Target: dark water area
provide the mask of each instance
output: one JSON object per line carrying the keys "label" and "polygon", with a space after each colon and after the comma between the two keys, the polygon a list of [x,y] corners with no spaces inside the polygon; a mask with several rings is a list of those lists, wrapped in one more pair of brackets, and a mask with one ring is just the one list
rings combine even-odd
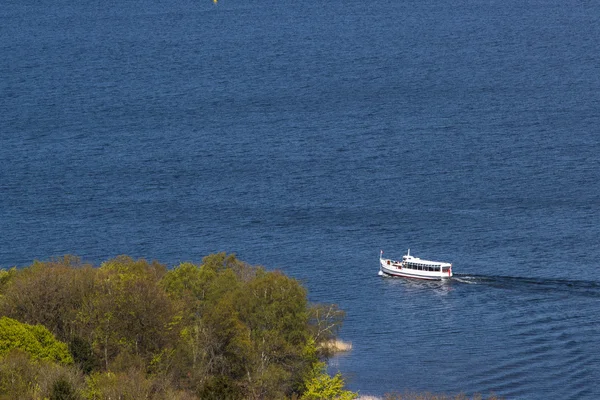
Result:
{"label": "dark water area", "polygon": [[[600,88],[600,4],[595,2],[523,1],[294,1],[207,0],[59,1],[4,0],[0,18],[0,267],[6,268],[69,253],[96,264],[120,254],[156,259],[170,266],[220,251],[235,252],[241,259],[285,272],[306,284],[312,301],[338,303],[348,314],[340,337],[353,343],[353,351],[333,358],[329,367],[346,375],[351,389],[377,396],[395,390],[497,394],[510,399],[600,399]],[[415,256],[452,262],[456,278],[443,284],[377,277],[379,250],[398,258],[410,247]]]}

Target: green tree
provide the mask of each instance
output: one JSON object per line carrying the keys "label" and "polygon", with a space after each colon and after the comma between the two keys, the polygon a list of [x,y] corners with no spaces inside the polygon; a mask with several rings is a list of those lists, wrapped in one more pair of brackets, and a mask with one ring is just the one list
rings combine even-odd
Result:
{"label": "green tree", "polygon": [[[150,264],[142,260],[136,260],[126,257],[119,257],[102,265],[96,275],[93,288],[90,295],[79,310],[78,319],[84,333],[92,339],[92,345],[100,352],[105,368],[109,370],[109,364],[121,353],[121,361],[126,360],[127,354],[131,355],[130,360],[140,359],[147,363],[167,348],[174,346],[178,333],[177,326],[181,316],[180,312],[158,283],[164,274],[163,267],[156,263]],[[126,364],[120,363],[121,368],[128,368]]]}
{"label": "green tree", "polygon": [[0,356],[6,354],[12,350],[17,349],[21,350],[29,354],[36,359],[55,361],[64,364],[72,364],[73,360],[69,352],[66,344],[59,341],[42,325],[28,325],[7,317],[2,317],[0,320]]}
{"label": "green tree", "polygon": [[344,381],[340,373],[339,373],[332,377],[327,374],[325,363],[315,363],[312,369],[306,378],[306,390],[300,400],[350,400],[358,398],[358,394],[344,389]]}
{"label": "green tree", "polygon": [[64,377],[59,377],[52,385],[51,392],[48,400],[77,400],[79,397],[76,390],[68,379]]}
{"label": "green tree", "polygon": [[23,399],[32,398],[34,382],[36,381],[39,370],[38,365],[31,358],[28,354],[22,351],[14,350],[0,356],[0,398],[5,399]]}
{"label": "green tree", "polygon": [[83,392],[83,397],[88,400],[121,399],[151,399],[152,389],[151,381],[140,370],[132,370],[127,373],[99,372],[94,373],[86,377],[86,387]]}
{"label": "green tree", "polygon": [[167,272],[161,281],[161,285],[170,296],[187,301],[191,302],[190,306],[194,307],[199,302],[204,300],[206,296],[206,291],[210,281],[216,277],[216,272],[205,268],[203,269],[191,263],[183,263]]}
{"label": "green tree", "polygon": [[[306,291],[299,282],[279,272],[270,272],[238,260],[234,254],[218,253],[203,258],[201,265],[183,263],[169,271],[161,264],[123,256],[105,262],[98,268],[93,268],[70,256],[48,262],[34,262],[32,266],[0,275],[0,314],[11,318],[0,319],[0,373],[0,391],[14,382],[22,394],[12,398],[67,398],[81,392],[87,399],[132,398],[168,398],[189,399],[192,393],[204,399],[264,399],[323,394],[344,386],[342,378],[316,374],[310,379],[305,378],[318,366],[319,357],[328,357],[321,344],[336,337],[344,313],[334,305],[308,305]],[[77,370],[86,374],[86,389],[82,392],[83,377]],[[31,355],[24,362],[19,349]],[[16,371],[27,378],[14,379]],[[77,368],[67,367],[75,361]]]}
{"label": "green tree", "polygon": [[88,374],[99,368],[100,362],[99,358],[94,351],[90,342],[80,337],[77,336],[72,338],[68,344],[70,352],[75,362],[84,374]]}
{"label": "green tree", "polygon": [[269,272],[259,269],[255,278],[247,283],[238,293],[236,307],[241,321],[247,327],[251,341],[251,351],[248,361],[245,365],[245,383],[250,395],[255,398],[279,398],[290,395],[299,387],[299,380],[294,378],[301,376],[314,360],[305,359],[305,348],[310,338],[310,332],[308,328],[308,318],[306,292],[298,282],[278,272]]}
{"label": "green tree", "polygon": [[74,324],[77,312],[92,286],[95,273],[91,266],[82,264],[75,256],[66,256],[49,262],[35,262],[30,266],[15,273],[6,286],[0,306],[0,314],[31,324],[40,324],[45,326],[62,341],[68,342],[74,334],[75,328]]}
{"label": "green tree", "polygon": [[182,264],[164,276],[162,284],[170,295],[191,305],[194,311],[186,317],[180,336],[176,369],[180,371],[191,370],[187,385],[194,388],[202,398],[207,398],[211,392],[217,397],[254,399],[265,398],[283,398],[303,389],[302,377],[316,359],[315,353],[305,352],[309,342],[314,343],[308,321],[308,309],[305,289],[295,280],[287,277],[279,272],[266,272],[263,268],[250,266],[236,259],[234,255],[219,253],[204,258],[200,268],[188,263]]}
{"label": "green tree", "polygon": [[[183,315],[177,350],[172,367],[177,376],[184,377],[180,383],[206,396],[208,392],[213,392],[219,384],[230,386],[236,384],[236,377],[243,373],[239,366],[243,364],[243,355],[247,336],[242,335],[245,328],[238,319],[234,305],[233,294],[240,286],[241,282],[233,269],[227,266],[237,264],[233,255],[228,257],[223,253],[214,256],[204,257],[209,262],[198,267],[189,263],[182,264],[164,276],[161,283],[171,298],[186,305]],[[230,387],[226,393],[233,393]],[[213,389],[206,389],[209,385]]]}
{"label": "green tree", "polygon": [[[62,365],[55,362],[35,358],[21,350],[15,349],[0,357],[0,399],[26,399],[77,398],[83,383],[82,377],[76,369],[69,365]],[[69,393],[76,397],[64,397]]]}
{"label": "green tree", "polygon": [[116,399],[135,400],[139,399],[154,400],[161,400],[165,399],[174,400],[190,400],[199,398],[190,393],[182,391],[165,384],[161,377],[146,374],[145,371],[135,368],[129,370],[117,373],[111,372],[95,372],[86,377],[86,386],[81,392],[82,397],[87,400],[109,400]]}
{"label": "green tree", "polygon": [[16,276],[17,272],[17,271],[16,267],[14,267],[8,270],[4,269],[0,269],[0,297],[2,297],[5,289],[14,276]]}

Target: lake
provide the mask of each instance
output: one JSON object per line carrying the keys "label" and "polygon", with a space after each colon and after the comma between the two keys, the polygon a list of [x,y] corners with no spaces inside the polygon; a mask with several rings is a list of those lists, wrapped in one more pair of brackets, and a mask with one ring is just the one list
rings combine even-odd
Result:
{"label": "lake", "polygon": [[[330,359],[330,372],[342,371],[350,389],[377,396],[393,391],[497,394],[510,399],[600,399],[600,84],[600,3],[585,1],[566,3],[555,0],[343,1],[173,0],[91,1],[4,0],[0,26],[0,267],[25,266],[36,260],[73,253],[96,265],[119,254],[158,260],[170,266],[221,251],[236,253],[240,259],[294,276],[308,288],[311,301],[336,303],[348,313],[340,337],[353,344],[353,350]],[[444,284],[378,277],[379,251],[398,259],[409,249],[417,257],[452,262],[455,279]]]}

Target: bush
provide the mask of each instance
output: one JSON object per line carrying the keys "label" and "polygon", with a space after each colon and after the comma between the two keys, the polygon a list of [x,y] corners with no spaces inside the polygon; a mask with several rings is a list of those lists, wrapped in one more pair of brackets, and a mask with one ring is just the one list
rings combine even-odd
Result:
{"label": "bush", "polygon": [[20,350],[13,350],[0,358],[0,398],[15,399],[80,399],[78,393],[82,386],[83,382],[81,375],[71,366],[62,365],[49,361],[37,359]]}
{"label": "bush", "polygon": [[79,399],[76,391],[71,382],[64,377],[61,377],[53,383],[50,395],[48,400],[75,400]]}
{"label": "bush", "polygon": [[2,317],[0,320],[0,356],[5,354],[15,349],[21,350],[27,353],[35,359],[54,361],[64,364],[72,364],[73,360],[68,350],[67,345],[59,341],[44,327],[40,325],[28,325],[7,317]]}
{"label": "bush", "polygon": [[300,400],[350,400],[358,398],[358,394],[350,391],[344,390],[344,381],[340,373],[339,373],[332,377],[327,374],[325,363],[315,363],[311,371],[306,379],[306,390]]}

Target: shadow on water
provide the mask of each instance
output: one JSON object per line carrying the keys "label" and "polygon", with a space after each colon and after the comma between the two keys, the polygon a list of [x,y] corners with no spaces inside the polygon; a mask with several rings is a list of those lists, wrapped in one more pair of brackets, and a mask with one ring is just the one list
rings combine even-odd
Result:
{"label": "shadow on water", "polygon": [[399,277],[393,277],[385,275],[381,277],[390,285],[398,285],[403,287],[406,289],[416,291],[424,290],[437,292],[441,294],[445,294],[449,292],[453,289],[453,284],[452,280],[428,280]]}
{"label": "shadow on water", "polygon": [[538,291],[540,292],[575,295],[589,297],[600,298],[600,283],[592,281],[534,278],[522,277],[500,276],[492,276],[464,274],[455,274],[452,280],[452,284],[459,284],[482,285],[500,289],[513,290]]}

